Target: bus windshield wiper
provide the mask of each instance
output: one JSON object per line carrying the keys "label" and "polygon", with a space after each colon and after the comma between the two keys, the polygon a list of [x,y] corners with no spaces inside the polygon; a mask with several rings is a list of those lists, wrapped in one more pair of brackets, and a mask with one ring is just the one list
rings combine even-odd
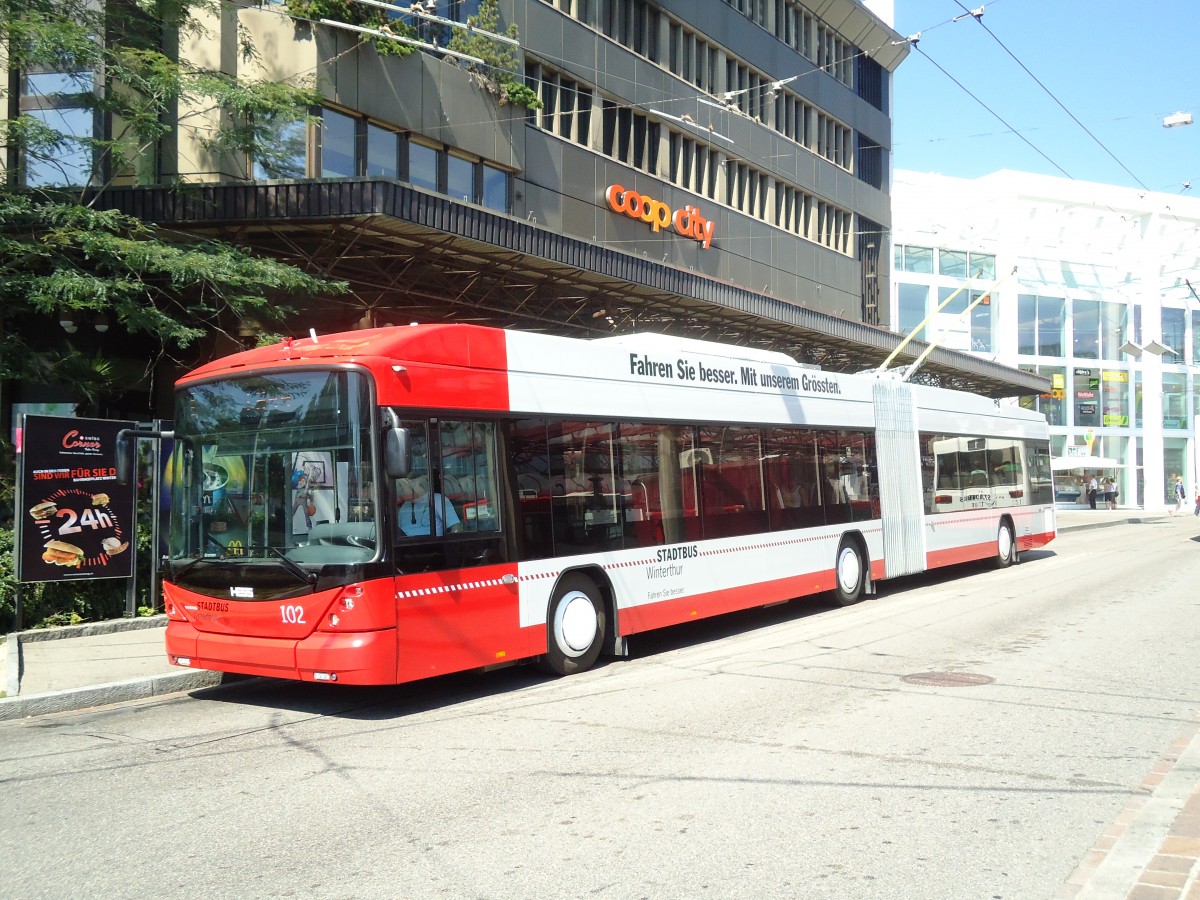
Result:
{"label": "bus windshield wiper", "polygon": [[282,565],[288,572],[307,584],[314,585],[318,579],[317,573],[306,570],[285,555],[284,551],[277,547],[271,546],[258,546],[249,545],[226,548],[220,557],[221,561],[236,561],[249,559],[254,557],[263,558],[266,554],[270,554],[277,558]]}
{"label": "bus windshield wiper", "polygon": [[315,585],[318,579],[317,573],[306,570],[288,557],[283,551],[276,547],[272,546],[266,548],[278,558],[285,569],[301,580],[310,585]]}
{"label": "bus windshield wiper", "polygon": [[178,569],[174,569],[174,561],[171,559],[173,578],[178,579],[200,562],[206,558],[202,556],[197,556]]}

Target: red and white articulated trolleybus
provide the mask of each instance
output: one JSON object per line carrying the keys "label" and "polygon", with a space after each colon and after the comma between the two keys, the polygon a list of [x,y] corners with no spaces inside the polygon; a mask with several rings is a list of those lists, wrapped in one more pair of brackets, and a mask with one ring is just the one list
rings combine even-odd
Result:
{"label": "red and white articulated trolleybus", "polygon": [[179,381],[169,479],[173,498],[165,579],[167,653],[175,664],[222,671],[349,684],[387,684],[536,658],[561,675],[589,668],[602,652],[623,655],[630,636],[654,628],[825,591],[849,605],[886,578],[987,557],[1004,566],[1056,536],[1045,418],[1014,405],[884,377],[830,373],[802,366],[781,354],[649,334],[582,340],[463,325],[423,325],[321,336],[243,352],[204,366]]}

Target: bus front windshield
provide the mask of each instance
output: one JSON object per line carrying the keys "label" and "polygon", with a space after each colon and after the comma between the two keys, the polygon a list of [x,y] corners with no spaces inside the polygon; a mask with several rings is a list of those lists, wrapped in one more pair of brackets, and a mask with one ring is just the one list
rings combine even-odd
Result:
{"label": "bus front windshield", "polygon": [[367,376],[353,371],[305,371],[301,370],[208,382],[183,388],[177,398],[174,450],[168,474],[171,493],[170,552],[171,560],[272,560],[305,575],[304,565],[351,564],[369,561],[377,555],[375,480],[372,476],[371,405]]}

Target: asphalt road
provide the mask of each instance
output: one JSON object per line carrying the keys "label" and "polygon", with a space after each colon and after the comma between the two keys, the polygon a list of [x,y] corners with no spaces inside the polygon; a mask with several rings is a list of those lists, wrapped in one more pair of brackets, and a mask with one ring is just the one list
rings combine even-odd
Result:
{"label": "asphalt road", "polygon": [[165,897],[1028,898],[1053,898],[1178,737],[1195,723],[1200,686],[1194,639],[1200,631],[1200,524],[1190,518],[1069,533],[1006,572],[975,568],[892,583],[883,594],[846,610],[807,601],[680,627],[632,641],[633,658],[557,681],[524,667],[378,690],[251,681],[217,689],[0,724],[0,897]]}

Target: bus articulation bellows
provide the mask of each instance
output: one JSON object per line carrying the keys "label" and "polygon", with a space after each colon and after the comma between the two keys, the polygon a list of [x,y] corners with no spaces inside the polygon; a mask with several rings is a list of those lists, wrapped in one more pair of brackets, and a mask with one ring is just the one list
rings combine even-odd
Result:
{"label": "bus articulation bellows", "polygon": [[167,653],[178,665],[283,678],[356,684],[390,684],[535,658],[559,675],[585,670],[604,652],[622,656],[633,633],[827,591],[841,604],[855,603],[883,579],[981,558],[1005,566],[1056,536],[1047,424],[1039,414],[972,395],[869,375],[829,373],[800,365],[782,354],[650,334],[582,340],[463,325],[423,325],[333,334],[246,351],[203,366],[179,381],[168,481],[171,494],[169,552],[164,574]]}

